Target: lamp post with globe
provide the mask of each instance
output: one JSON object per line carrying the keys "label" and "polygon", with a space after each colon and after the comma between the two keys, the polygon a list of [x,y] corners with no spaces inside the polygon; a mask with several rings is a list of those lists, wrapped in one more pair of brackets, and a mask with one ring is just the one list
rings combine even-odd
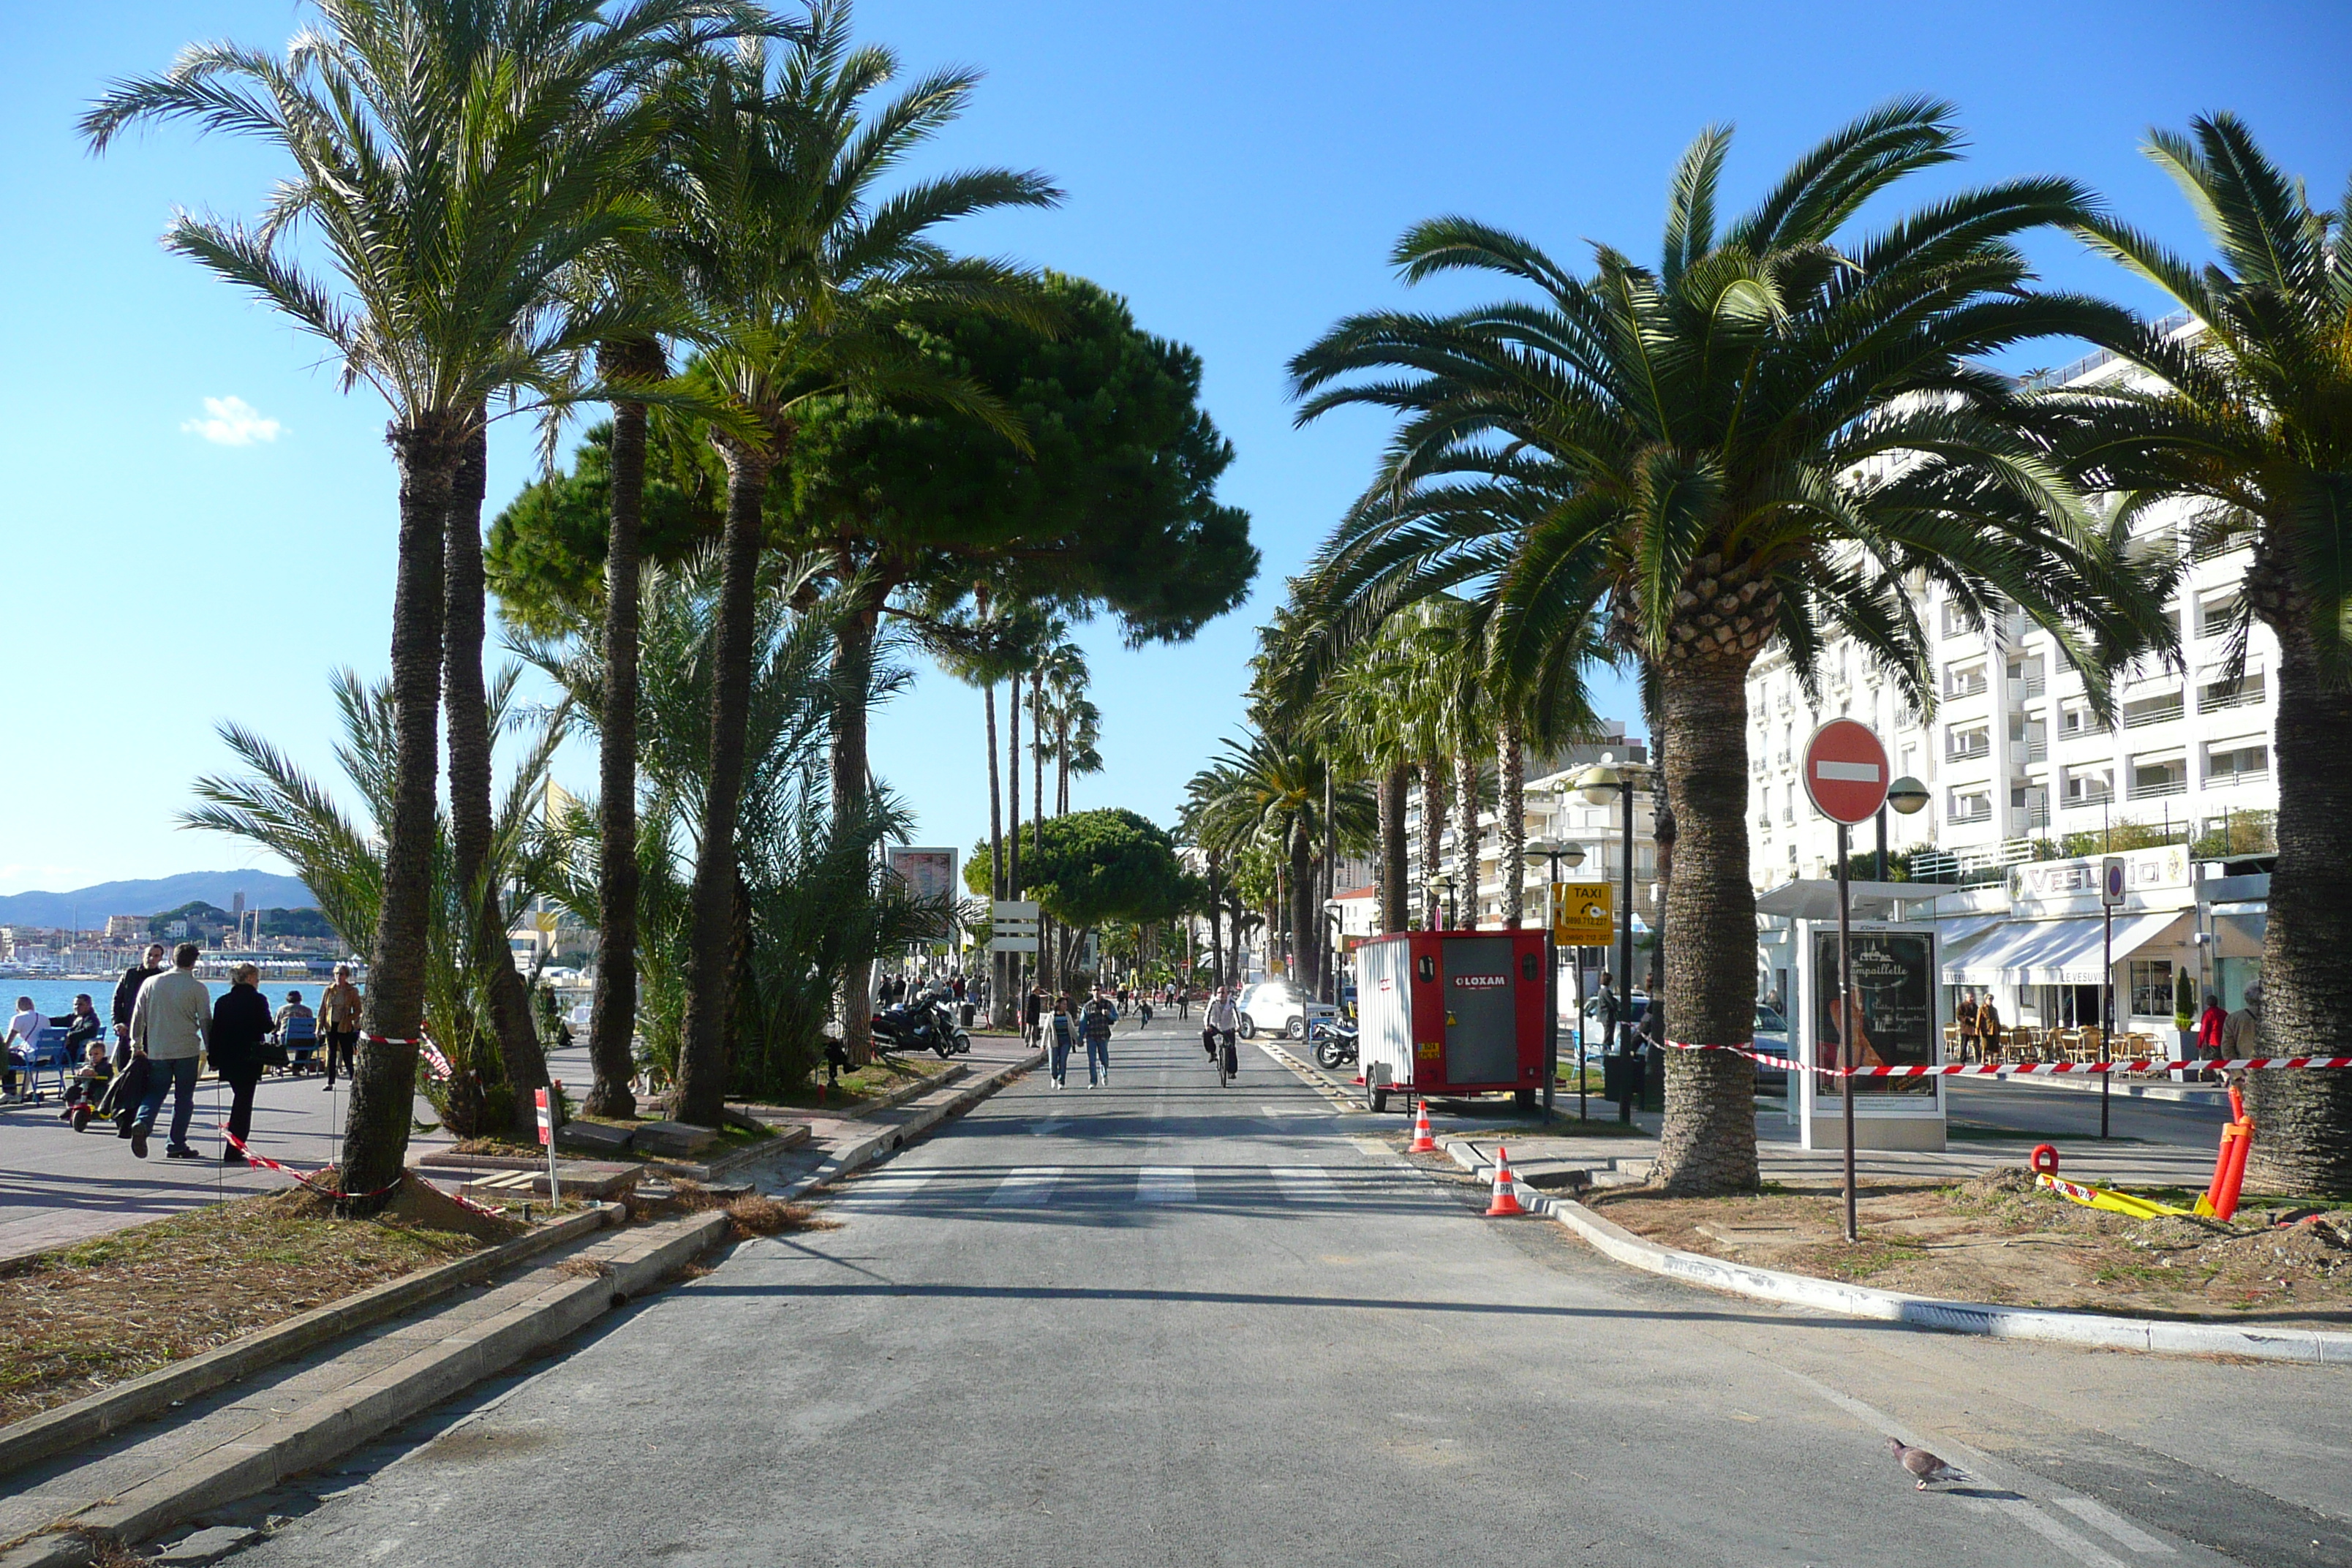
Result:
{"label": "lamp post with globe", "polygon": [[[1544,1114],[1547,1121],[1553,1117],[1558,1060],[1557,971],[1559,952],[1556,933],[1559,925],[1558,891],[1562,864],[1572,869],[1580,865],[1586,857],[1581,844],[1538,838],[1526,846],[1525,855],[1529,863],[1540,860],[1549,862],[1546,893],[1547,1008],[1547,1055],[1543,1089]],[[1584,1102],[1581,998],[1581,962],[1577,964],[1576,995],[1579,1049],[1580,1120],[1583,1119]]]}

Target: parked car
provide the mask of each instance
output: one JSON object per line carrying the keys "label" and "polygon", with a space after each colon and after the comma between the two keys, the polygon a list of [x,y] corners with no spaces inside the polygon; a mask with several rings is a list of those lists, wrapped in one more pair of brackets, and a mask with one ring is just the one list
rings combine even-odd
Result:
{"label": "parked car", "polygon": [[[1756,1009],[1754,1048],[1759,1055],[1779,1057],[1785,1061],[1790,1056],[1790,1047],[1786,1021],[1780,1013],[1759,1002]],[[1784,1089],[1789,1080],[1786,1068],[1769,1068],[1759,1062],[1757,1071],[1759,1088]]]}
{"label": "parked car", "polygon": [[1241,1037],[1250,1038],[1262,1032],[1298,1040],[1307,1037],[1309,1019],[1328,1019],[1338,1016],[1335,1006],[1308,999],[1298,988],[1285,980],[1266,980],[1244,987],[1238,999]]}

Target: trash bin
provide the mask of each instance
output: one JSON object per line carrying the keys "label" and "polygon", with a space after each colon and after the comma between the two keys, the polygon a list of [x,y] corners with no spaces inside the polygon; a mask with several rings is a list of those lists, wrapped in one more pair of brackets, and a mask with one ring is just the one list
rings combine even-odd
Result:
{"label": "trash bin", "polygon": [[1642,1057],[1612,1053],[1602,1058],[1603,1080],[1602,1098],[1621,1104],[1634,1098],[1640,1091],[1643,1062]]}
{"label": "trash bin", "polygon": [[961,1025],[967,1029],[972,1026],[976,1014],[976,1005],[968,1001],[961,1005]]}

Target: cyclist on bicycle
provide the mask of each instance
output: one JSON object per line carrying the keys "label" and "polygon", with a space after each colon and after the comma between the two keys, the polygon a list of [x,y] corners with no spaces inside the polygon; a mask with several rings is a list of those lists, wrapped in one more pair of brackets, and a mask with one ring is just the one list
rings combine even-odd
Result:
{"label": "cyclist on bicycle", "polygon": [[1203,1009],[1203,1051],[1214,1064],[1223,1051],[1224,1077],[1237,1076],[1236,1037],[1241,1016],[1229,984],[1218,989]]}

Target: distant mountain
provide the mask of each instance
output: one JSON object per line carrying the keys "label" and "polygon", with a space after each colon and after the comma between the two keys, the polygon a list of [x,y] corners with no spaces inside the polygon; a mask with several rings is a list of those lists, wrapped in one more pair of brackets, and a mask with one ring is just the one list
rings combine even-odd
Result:
{"label": "distant mountain", "polygon": [[256,870],[185,873],[163,879],[110,882],[65,892],[34,891],[0,896],[0,923],[59,928],[78,919],[81,929],[100,929],[109,915],[152,915],[200,899],[226,910],[241,890],[247,908],[298,908],[314,906],[318,901],[299,879]]}

